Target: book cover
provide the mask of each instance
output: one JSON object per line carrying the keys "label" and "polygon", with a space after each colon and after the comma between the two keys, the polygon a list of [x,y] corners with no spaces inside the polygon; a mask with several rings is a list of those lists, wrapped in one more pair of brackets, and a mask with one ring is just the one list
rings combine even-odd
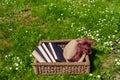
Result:
{"label": "book cover", "polygon": [[47,44],[48,43],[42,43],[42,46],[46,52],[52,62],[56,62],[56,61],[53,56],[50,49]]}
{"label": "book cover", "polygon": [[53,49],[53,54],[57,57],[56,60],[61,62],[62,61],[66,61],[63,55],[63,49],[62,51],[61,46],[60,48],[57,44],[53,43],[48,43],[51,44],[51,48],[53,48],[52,51]]}

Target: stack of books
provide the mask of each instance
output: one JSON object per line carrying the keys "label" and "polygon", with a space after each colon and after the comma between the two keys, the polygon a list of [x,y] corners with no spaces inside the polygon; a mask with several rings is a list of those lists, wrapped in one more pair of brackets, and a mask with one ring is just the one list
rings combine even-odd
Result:
{"label": "stack of books", "polygon": [[32,54],[35,58],[37,61],[42,62],[62,62],[66,61],[64,57],[63,56],[63,52],[61,48],[56,44],[51,42],[45,42],[47,43],[42,43],[42,44],[36,47],[32,53]]}

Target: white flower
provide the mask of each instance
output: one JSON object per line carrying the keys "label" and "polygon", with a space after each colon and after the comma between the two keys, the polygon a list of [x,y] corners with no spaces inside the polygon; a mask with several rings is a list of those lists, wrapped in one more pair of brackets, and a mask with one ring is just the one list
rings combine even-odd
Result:
{"label": "white flower", "polygon": [[10,27],[9,31],[13,31],[12,27],[11,29]]}
{"label": "white flower", "polygon": [[95,32],[100,32],[98,30]]}
{"label": "white flower", "polygon": [[29,30],[24,31],[27,33],[28,31]]}
{"label": "white flower", "polygon": [[89,76],[93,76],[92,72],[91,74],[90,72]]}
{"label": "white flower", "polygon": [[12,68],[13,67],[9,67],[10,71]]}
{"label": "white flower", "polygon": [[110,43],[110,47],[111,46],[114,44]]}
{"label": "white flower", "polygon": [[115,63],[118,65],[120,65],[120,62]]}
{"label": "white flower", "polygon": [[15,66],[19,66],[19,64],[17,63],[15,63]]}
{"label": "white flower", "polygon": [[113,31],[116,32],[117,32],[117,30]]}
{"label": "white flower", "polygon": [[22,64],[22,61],[19,63]]}
{"label": "white flower", "polygon": [[9,56],[5,55],[5,59],[6,58]]}
{"label": "white flower", "polygon": [[85,7],[85,4],[83,4],[83,7]]}
{"label": "white flower", "polygon": [[99,37],[97,40],[98,41],[100,41]]}
{"label": "white flower", "polygon": [[93,38],[95,37],[91,36],[92,39],[95,39]]}
{"label": "white flower", "polygon": [[16,70],[18,70],[18,67],[16,67]]}
{"label": "white flower", "polygon": [[96,31],[93,32],[96,34]]}
{"label": "white flower", "polygon": [[108,43],[105,42],[102,44],[106,45]]}
{"label": "white flower", "polygon": [[60,15],[63,16],[63,14]]}
{"label": "white flower", "polygon": [[19,59],[19,57],[16,58]]}
{"label": "white flower", "polygon": [[110,38],[110,36],[107,37]]}
{"label": "white flower", "polygon": [[72,22],[71,27],[73,27],[75,23],[73,23]]}
{"label": "white flower", "polygon": [[111,36],[114,38],[115,38],[115,35]]}
{"label": "white flower", "polygon": [[120,50],[116,51],[119,52],[120,52]]}
{"label": "white flower", "polygon": [[118,60],[119,59],[115,59],[116,63]]}
{"label": "white flower", "polygon": [[17,60],[20,62],[20,59]]}
{"label": "white flower", "polygon": [[43,5],[45,7],[48,5]]}
{"label": "white flower", "polygon": [[80,29],[77,31],[80,32]]}
{"label": "white flower", "polygon": [[59,19],[58,17],[57,21],[61,21],[60,17]]}
{"label": "white flower", "polygon": [[31,57],[32,57],[32,54],[28,55]]}
{"label": "white flower", "polygon": [[99,34],[96,34],[96,36],[99,36]]}
{"label": "white flower", "polygon": [[99,75],[97,75],[97,78],[101,78],[101,76]]}
{"label": "white flower", "polygon": [[113,50],[112,46],[110,49]]}
{"label": "white flower", "polygon": [[109,44],[112,44],[112,41],[110,41]]}

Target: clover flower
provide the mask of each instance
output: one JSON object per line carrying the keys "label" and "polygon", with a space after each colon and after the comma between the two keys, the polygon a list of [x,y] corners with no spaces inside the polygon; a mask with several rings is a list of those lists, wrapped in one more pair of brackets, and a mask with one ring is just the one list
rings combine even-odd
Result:
{"label": "clover flower", "polygon": [[115,61],[116,62],[119,60],[116,58]]}
{"label": "clover flower", "polygon": [[16,66],[19,66],[19,64],[17,63],[13,64]]}
{"label": "clover flower", "polygon": [[9,67],[10,70],[12,70],[12,67]]}
{"label": "clover flower", "polygon": [[32,57],[32,54],[28,55],[31,57]]}
{"label": "clover flower", "polygon": [[111,36],[114,38],[115,38],[115,35]]}
{"label": "clover flower", "polygon": [[28,33],[28,30],[24,31],[27,33]]}
{"label": "clover flower", "polygon": [[97,78],[101,78],[101,76],[99,75],[97,75]]}
{"label": "clover flower", "polygon": [[117,33],[118,31],[117,30],[113,31]]}
{"label": "clover flower", "polygon": [[14,68],[17,70],[18,70],[18,67]]}
{"label": "clover flower", "polygon": [[61,13],[61,16],[63,16],[63,13]]}
{"label": "clover flower", "polygon": [[119,66],[120,66],[120,62],[115,63]]}
{"label": "clover flower", "polygon": [[19,59],[19,57],[16,58]]}
{"label": "clover flower", "polygon": [[58,22],[62,20],[60,19],[59,17],[57,20]]}
{"label": "clover flower", "polygon": [[91,74],[90,72],[89,76],[93,76],[92,72]]}
{"label": "clover flower", "polygon": [[78,33],[79,32],[82,30],[78,29]]}
{"label": "clover flower", "polygon": [[72,22],[71,27],[73,27],[75,23],[73,23]]}
{"label": "clover flower", "polygon": [[22,64],[22,61],[19,63]]}
{"label": "clover flower", "polygon": [[9,55],[5,55],[5,58],[9,57],[7,56]]}
{"label": "clover flower", "polygon": [[12,27],[11,29],[10,27],[9,31],[13,31]]}
{"label": "clover flower", "polygon": [[120,59],[116,58],[115,61],[115,65],[116,65],[120,66]]}
{"label": "clover flower", "polygon": [[99,36],[99,34],[96,34],[96,36]]}

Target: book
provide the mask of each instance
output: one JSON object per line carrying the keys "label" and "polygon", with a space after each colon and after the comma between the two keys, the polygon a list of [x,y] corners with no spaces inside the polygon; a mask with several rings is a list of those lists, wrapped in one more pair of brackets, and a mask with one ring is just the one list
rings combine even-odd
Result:
{"label": "book", "polygon": [[32,54],[38,62],[47,62],[47,61],[37,47],[32,53]]}
{"label": "book", "polygon": [[51,53],[49,48],[48,48],[46,43],[42,43],[42,46],[46,52],[52,62],[56,62],[56,61],[53,56],[52,53]]}
{"label": "book", "polygon": [[57,61],[61,61],[59,62],[63,61],[66,61],[63,55],[63,50],[61,48],[61,46],[60,48],[57,44],[50,42],[49,43],[50,47],[54,56],[56,60]]}
{"label": "book", "polygon": [[53,54],[54,57],[57,61],[58,58],[53,47],[51,42],[49,42],[50,49]]}
{"label": "book", "polygon": [[39,62],[54,62],[58,61],[59,62],[66,61],[63,55],[63,51],[61,47],[54,43],[51,42],[47,43],[42,43],[41,45],[37,46],[37,49],[36,47],[32,54]]}
{"label": "book", "polygon": [[52,62],[49,57],[45,51],[42,47],[43,46],[39,45],[38,48],[41,52],[44,57],[47,61],[48,62]]}

